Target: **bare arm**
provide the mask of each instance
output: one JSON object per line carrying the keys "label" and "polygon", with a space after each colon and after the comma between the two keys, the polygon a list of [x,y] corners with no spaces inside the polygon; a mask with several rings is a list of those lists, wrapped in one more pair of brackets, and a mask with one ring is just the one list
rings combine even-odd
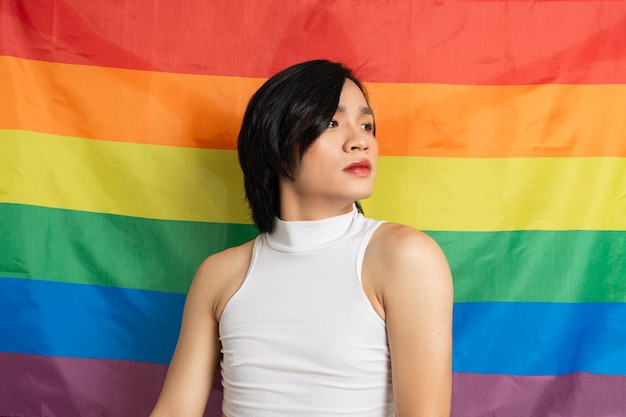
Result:
{"label": "bare arm", "polygon": [[452,374],[451,364],[452,350],[452,325],[453,285],[447,260],[437,244],[426,235],[406,226],[389,224],[382,230],[378,242],[378,271],[381,304],[384,310],[391,356],[394,395],[398,417],[441,417],[450,415]]}
{"label": "bare arm", "polygon": [[229,249],[206,259],[196,273],[186,299],[179,338],[160,396],[150,417],[202,417],[218,368],[220,354],[219,327],[218,319],[225,304],[241,283],[247,269],[251,247],[250,243],[239,247]]}

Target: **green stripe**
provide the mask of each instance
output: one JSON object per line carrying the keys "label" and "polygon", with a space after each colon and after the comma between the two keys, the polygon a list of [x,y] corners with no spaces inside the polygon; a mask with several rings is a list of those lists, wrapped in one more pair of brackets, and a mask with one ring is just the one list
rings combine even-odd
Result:
{"label": "green stripe", "polygon": [[246,225],[192,222],[188,221],[168,221],[22,205],[0,204],[0,252],[8,255],[0,257],[0,276],[22,278],[31,278],[62,282],[104,285],[180,293],[185,293],[197,268],[206,257],[225,248],[238,245],[254,238],[259,233],[254,226]]}
{"label": "green stripe", "polygon": [[454,277],[455,291],[455,302],[493,301],[545,302],[626,302],[626,231],[586,231],[520,231],[498,232],[426,232],[438,242],[448,257]]}
{"label": "green stripe", "polygon": [[[206,256],[254,238],[258,232],[253,226],[247,225],[158,220],[0,203],[0,254],[0,275],[7,277],[32,278],[63,282],[97,284],[180,293],[185,292],[196,269]],[[482,301],[571,302],[626,302],[626,231],[523,231],[501,232],[456,232],[428,231],[430,235],[441,245],[449,260],[455,281],[455,301],[460,302]]]}

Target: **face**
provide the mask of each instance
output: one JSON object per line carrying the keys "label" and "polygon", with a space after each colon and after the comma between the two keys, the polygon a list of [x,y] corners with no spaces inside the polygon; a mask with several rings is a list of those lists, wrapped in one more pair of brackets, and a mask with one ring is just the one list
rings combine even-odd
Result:
{"label": "face", "polygon": [[367,198],[372,194],[378,153],[378,145],[374,135],[374,116],[363,94],[356,84],[350,80],[346,80],[341,93],[338,108],[326,131],[319,136],[305,153],[293,176],[293,180],[281,179],[281,204],[298,204],[302,207],[313,209],[323,207],[349,209],[354,201]]}

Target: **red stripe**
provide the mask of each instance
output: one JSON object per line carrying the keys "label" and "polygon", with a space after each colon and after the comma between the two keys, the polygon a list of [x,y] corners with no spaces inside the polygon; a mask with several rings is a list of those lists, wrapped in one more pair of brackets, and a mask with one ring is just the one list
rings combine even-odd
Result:
{"label": "red stripe", "polygon": [[325,1],[275,1],[271,6],[255,0],[237,1],[196,1],[192,2],[141,0],[122,2],[29,0],[0,2],[0,54],[47,61],[172,72],[264,78],[294,62],[321,57],[342,61],[358,69],[364,81],[500,85],[504,84],[581,83],[601,84],[626,83],[626,2],[565,1],[553,2],[489,2],[477,1],[455,2],[396,2],[385,5],[378,1],[357,2],[349,0]]}

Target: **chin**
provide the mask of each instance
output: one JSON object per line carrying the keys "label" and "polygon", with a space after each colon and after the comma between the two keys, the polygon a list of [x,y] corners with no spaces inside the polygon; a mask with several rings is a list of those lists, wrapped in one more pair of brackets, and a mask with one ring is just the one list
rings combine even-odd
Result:
{"label": "chin", "polygon": [[370,190],[359,192],[354,194],[355,197],[353,199],[354,201],[365,200],[372,196],[373,192],[373,191],[371,188]]}

